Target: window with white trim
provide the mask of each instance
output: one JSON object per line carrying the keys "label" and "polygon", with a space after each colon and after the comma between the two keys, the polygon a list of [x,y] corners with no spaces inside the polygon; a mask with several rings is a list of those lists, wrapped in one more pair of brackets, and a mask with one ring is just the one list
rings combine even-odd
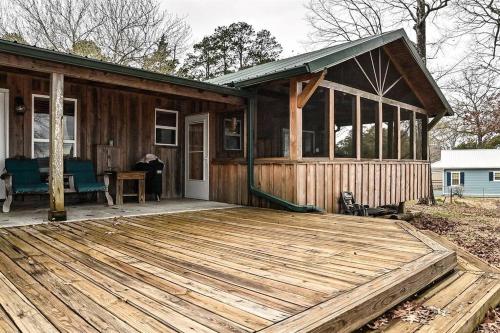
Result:
{"label": "window with white trim", "polygon": [[158,145],[173,146],[177,146],[178,142],[178,111],[159,109],[155,109],[155,143]]}
{"label": "window with white trim", "polygon": [[451,186],[460,186],[460,172],[451,172]]}
{"label": "window with white trim", "polygon": [[493,171],[493,181],[498,182],[500,182],[500,171]]}
{"label": "window with white trim", "polygon": [[[50,97],[43,95],[32,95],[32,157],[41,159],[49,157],[50,116]],[[63,137],[64,157],[76,157],[77,155],[76,149],[77,145],[77,99],[64,98],[63,111]]]}
{"label": "window with white trim", "polygon": [[224,150],[228,150],[239,151],[242,149],[242,134],[241,121],[235,117],[229,118],[224,119]]}

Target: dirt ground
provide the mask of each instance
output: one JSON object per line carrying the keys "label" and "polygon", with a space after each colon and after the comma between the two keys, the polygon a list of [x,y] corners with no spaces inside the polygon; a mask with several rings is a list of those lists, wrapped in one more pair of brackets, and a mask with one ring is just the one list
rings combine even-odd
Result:
{"label": "dirt ground", "polygon": [[445,237],[451,241],[495,266],[500,267],[500,198],[490,198],[486,199],[478,198],[455,198],[451,204],[449,198],[444,201],[443,197],[439,197],[437,206],[422,205],[414,203],[409,203],[406,208],[411,211],[421,211],[423,215],[410,222],[419,229],[429,229]]}

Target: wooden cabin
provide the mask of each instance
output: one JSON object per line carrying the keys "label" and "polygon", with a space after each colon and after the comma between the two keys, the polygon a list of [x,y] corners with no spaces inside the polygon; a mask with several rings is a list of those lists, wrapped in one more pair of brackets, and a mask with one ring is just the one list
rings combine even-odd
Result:
{"label": "wooden cabin", "polygon": [[428,196],[430,174],[427,139],[428,130],[444,115],[452,113],[451,109],[403,31],[399,30],[254,67],[204,82],[150,72],[0,40],[0,118],[4,124],[0,132],[0,169],[6,157],[21,156],[38,159],[41,170],[49,174],[50,210],[53,217],[65,217],[63,158],[74,157],[93,160],[98,175],[108,170],[130,170],[141,157],[148,153],[157,154],[166,164],[163,180],[163,199],[186,197],[255,206],[269,206],[271,202],[287,202],[294,206],[310,205],[332,212],[338,212],[340,191],[352,190],[359,201],[372,206],[393,204]]}

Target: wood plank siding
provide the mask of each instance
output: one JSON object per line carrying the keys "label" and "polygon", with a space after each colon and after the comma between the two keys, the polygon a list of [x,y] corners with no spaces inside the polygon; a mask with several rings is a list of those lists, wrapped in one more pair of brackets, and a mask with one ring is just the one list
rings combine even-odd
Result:
{"label": "wood plank siding", "polygon": [[[299,162],[289,161],[256,161],[254,171],[255,185],[264,191],[295,203],[313,205],[317,206],[328,212],[336,213],[340,211],[339,199],[341,191],[352,191],[358,201],[371,206],[379,206],[389,204],[397,204],[404,201],[417,199],[428,196],[429,186],[429,161],[352,161],[303,161]],[[247,167],[245,163],[223,162],[213,162],[211,166],[211,200],[261,207],[270,207],[269,203],[261,199],[247,196]]]}
{"label": "wood plank siding", "polygon": [[[119,148],[120,155],[118,166],[121,170],[130,170],[137,161],[147,153],[154,153],[167,164],[164,180],[164,198],[177,198],[183,196],[184,116],[196,113],[209,113],[212,119],[217,111],[234,110],[234,106],[217,102],[212,102],[122,87],[66,78],[64,86],[64,97],[77,99],[77,157],[84,159],[90,159],[96,163],[97,145],[107,145],[111,139],[114,146]],[[10,155],[32,157],[32,116],[31,103],[33,94],[49,95],[50,82],[49,77],[43,74],[12,69],[0,68],[0,88],[10,89],[9,129]],[[178,143],[177,147],[155,145],[155,108],[179,111],[178,134]],[[27,109],[24,114],[15,114],[14,107],[16,97],[22,97]],[[209,150],[215,153],[215,148]]]}

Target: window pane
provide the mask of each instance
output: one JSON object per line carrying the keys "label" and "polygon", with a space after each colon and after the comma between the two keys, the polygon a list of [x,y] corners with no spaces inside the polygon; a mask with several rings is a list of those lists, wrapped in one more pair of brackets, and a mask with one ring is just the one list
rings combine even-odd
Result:
{"label": "window pane", "polygon": [[397,107],[392,105],[383,104],[382,129],[382,143],[383,159],[397,159],[397,120]]}
{"label": "window pane", "polygon": [[235,118],[229,119],[224,119],[224,149],[229,150],[241,150],[241,121]]}
{"label": "window pane", "polygon": [[401,117],[400,126],[400,130],[401,138],[400,136],[401,144],[401,159],[413,159],[413,143],[412,139],[413,131],[412,127],[413,122],[412,117],[413,112],[405,109],[400,109],[400,119]]}
{"label": "window pane", "polygon": [[276,157],[285,157],[289,156],[289,126],[290,122],[289,113],[289,84],[272,84],[258,90],[258,102],[255,122],[255,156],[271,158]]}
{"label": "window pane", "polygon": [[241,142],[240,137],[230,136],[226,136],[224,139],[224,146],[226,150],[241,150]]}
{"label": "window pane", "polygon": [[373,159],[378,158],[378,134],[377,123],[379,103],[375,101],[367,99],[361,98],[361,158]]}
{"label": "window pane", "polygon": [[458,173],[452,173],[452,185],[460,185],[460,174]]}
{"label": "window pane", "polygon": [[302,127],[303,131],[302,136],[302,153],[303,157],[329,157],[329,144],[328,123],[329,115],[329,90],[322,87],[318,87],[302,110]]}
{"label": "window pane", "polygon": [[203,163],[204,155],[204,124],[202,123],[189,124],[189,148],[189,180],[204,180],[204,161]]}
{"label": "window pane", "polygon": [[64,133],[64,140],[74,140],[75,138],[75,102],[73,101],[64,101],[64,115],[63,119]]}
{"label": "window pane", "polygon": [[34,158],[44,158],[49,157],[49,143],[47,142],[34,142],[34,149],[33,154]]}
{"label": "window pane", "polygon": [[49,128],[50,121],[49,116],[50,106],[49,99],[45,98],[35,97],[34,102],[34,107],[33,132],[34,138],[39,139],[49,139],[49,132],[50,126]]}
{"label": "window pane", "polygon": [[500,172],[495,172],[494,175],[494,180],[496,181],[500,181]]}
{"label": "window pane", "polygon": [[[50,101],[48,98],[40,97],[35,97],[34,104],[33,133],[35,139],[49,139],[50,124],[50,120],[49,116],[50,112]],[[75,140],[75,101],[64,101],[63,114],[64,114],[63,121],[64,140]]]}
{"label": "window pane", "polygon": [[161,144],[168,144],[175,145],[176,143],[176,130],[166,129],[157,128],[156,131],[156,143]]}
{"label": "window pane", "polygon": [[[50,147],[48,142],[34,142],[34,158],[48,158],[49,156],[49,151]],[[76,146],[72,143],[64,143],[63,146],[63,151],[64,157],[72,157],[76,156],[75,147]]]}
{"label": "window pane", "polygon": [[425,115],[420,113],[416,113],[415,139],[416,141],[416,160],[427,160],[427,149],[424,138],[427,134],[426,128],[427,120]]}
{"label": "window pane", "polygon": [[335,157],[354,158],[356,157],[355,133],[354,129],[356,110],[356,96],[338,91],[334,91],[334,101],[335,143]]}
{"label": "window pane", "polygon": [[75,145],[72,143],[64,143],[63,145],[64,157],[71,157],[76,156],[75,149]]}
{"label": "window pane", "polygon": [[156,114],[156,125],[158,126],[162,126],[175,127],[177,126],[176,117],[177,119],[176,113],[172,112],[167,112],[157,111]]}

